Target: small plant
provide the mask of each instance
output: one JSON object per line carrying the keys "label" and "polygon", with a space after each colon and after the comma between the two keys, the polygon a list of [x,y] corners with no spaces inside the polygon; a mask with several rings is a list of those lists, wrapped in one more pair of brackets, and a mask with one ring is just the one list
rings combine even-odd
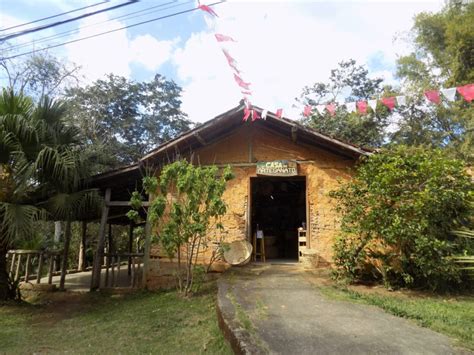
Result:
{"label": "small plant", "polygon": [[[227,182],[234,177],[229,166],[222,170],[214,166],[206,167],[195,166],[182,159],[164,167],[159,178],[153,176],[144,178],[143,185],[146,192],[154,197],[150,204],[147,213],[148,221],[153,224],[154,238],[159,240],[160,245],[170,258],[177,258],[177,275],[178,290],[186,295],[193,291],[196,273],[200,275],[201,269],[198,260],[199,256],[210,247],[213,236],[210,232],[215,230],[220,237],[219,241],[223,240],[223,225],[219,222],[219,218],[226,213],[226,206],[222,198]],[[224,247],[223,243],[219,243],[218,248],[211,253],[211,263],[219,258]],[[137,196],[142,196],[138,192],[131,195],[133,199],[138,200]],[[141,204],[131,202],[132,207],[140,208]],[[129,217],[136,217],[135,213],[130,213]]]}

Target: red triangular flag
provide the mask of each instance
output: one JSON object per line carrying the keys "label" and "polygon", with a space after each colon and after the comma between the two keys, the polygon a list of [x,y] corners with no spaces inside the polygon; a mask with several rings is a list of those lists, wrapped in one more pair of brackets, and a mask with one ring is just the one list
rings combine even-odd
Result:
{"label": "red triangular flag", "polygon": [[395,106],[395,97],[386,97],[381,99],[382,104],[383,104],[391,110],[393,110]]}
{"label": "red triangular flag", "polygon": [[232,37],[225,35],[221,34],[217,34],[216,32],[215,36],[217,41],[219,42],[223,42],[227,41],[236,42]]}
{"label": "red triangular flag", "polygon": [[431,90],[425,92],[425,97],[431,102],[436,103],[434,104],[439,104],[440,102],[440,94],[438,90]]}
{"label": "red triangular flag", "polygon": [[303,114],[306,118],[307,117],[311,114],[312,108],[312,106],[311,105],[307,105],[304,107],[304,111]]}
{"label": "red triangular flag", "polygon": [[248,91],[242,91],[240,92],[244,95],[252,95],[252,92]]}
{"label": "red triangular flag", "polygon": [[241,77],[234,73],[234,78],[238,85],[244,89],[246,90],[250,90],[250,87],[251,83],[244,82]]}
{"label": "red triangular flag", "polygon": [[336,112],[336,107],[335,103],[330,103],[325,106],[328,111],[331,115],[332,116],[334,116]]}
{"label": "red triangular flag", "polygon": [[226,49],[222,49],[223,52],[227,60],[230,67],[235,71],[240,74],[240,72],[236,66],[236,62],[234,58],[230,55]]}
{"label": "red triangular flag", "polygon": [[245,107],[244,109],[244,113],[243,120],[244,122],[247,121],[251,113],[251,112],[248,107]]}
{"label": "red triangular flag", "polygon": [[253,108],[252,113],[252,122],[256,120],[261,118],[259,113],[255,110]]}
{"label": "red triangular flag", "polygon": [[277,109],[276,114],[276,115],[278,118],[282,118],[283,114],[283,109]]}
{"label": "red triangular flag", "polygon": [[357,110],[358,108],[359,113],[364,114],[368,113],[367,112],[367,109],[368,105],[366,101],[358,101],[356,105],[357,105]]}
{"label": "red triangular flag", "polygon": [[201,4],[197,7],[200,9],[208,13],[213,16],[218,17],[217,13],[210,7],[206,5],[201,5]]}
{"label": "red triangular flag", "polygon": [[457,90],[463,97],[466,101],[471,102],[473,99],[474,101],[474,84],[468,84],[457,88]]}

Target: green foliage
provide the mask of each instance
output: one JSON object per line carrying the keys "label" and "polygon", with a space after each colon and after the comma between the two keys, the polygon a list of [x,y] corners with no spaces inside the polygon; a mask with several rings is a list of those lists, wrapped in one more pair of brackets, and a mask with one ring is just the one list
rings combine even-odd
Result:
{"label": "green foliage", "polygon": [[440,289],[460,282],[459,270],[447,256],[460,253],[473,246],[460,241],[450,232],[456,225],[457,221],[465,221],[472,212],[470,203],[473,197],[473,184],[461,161],[448,158],[442,151],[399,146],[395,149],[372,155],[359,166],[353,180],[341,186],[338,190],[331,192],[337,203],[337,209],[342,215],[342,233],[335,243],[335,262],[338,267],[339,276],[354,280],[369,279],[382,279],[387,286],[394,287],[404,286]]}
{"label": "green foliage", "polygon": [[[222,230],[223,226],[218,221],[219,217],[226,213],[226,206],[222,198],[227,182],[234,177],[229,166],[221,171],[215,166],[207,167],[195,166],[183,160],[180,160],[166,166],[162,169],[159,179],[152,177],[145,178],[143,184],[145,189],[154,193],[155,197],[148,209],[148,220],[155,225],[161,246],[171,258],[178,257],[178,289],[188,295],[193,289],[194,273],[196,269],[197,257],[203,249],[208,247],[211,240],[209,232],[213,230]],[[184,260],[184,271],[181,267]]]}
{"label": "green foliage", "polygon": [[418,145],[422,144],[434,147],[444,147],[451,153],[456,156],[472,162],[474,158],[474,107],[463,100],[443,105],[424,107],[423,91],[431,89],[458,86],[474,82],[474,57],[472,48],[474,48],[474,3],[452,0],[447,2],[446,6],[438,13],[421,13],[416,16],[412,32],[414,51],[398,60],[397,76],[404,81],[404,89],[408,96],[414,98],[413,102],[401,111],[400,129],[391,138],[393,143],[412,144]]}
{"label": "green foliage", "polygon": [[[314,106],[336,101],[344,96],[347,102],[372,99],[383,93],[382,79],[370,79],[368,70],[362,66],[356,64],[355,60],[339,62],[338,68],[332,70],[328,83],[316,83],[311,87],[305,87],[300,97],[300,102]],[[379,146],[383,143],[385,134],[384,130],[388,124],[387,120],[389,113],[386,107],[379,105],[377,115],[370,109],[368,115],[361,115],[355,112],[349,113],[341,108],[337,110],[335,116],[331,116],[328,112],[322,118],[319,113],[314,112],[310,117],[302,119],[303,123],[324,134],[362,146]]]}
{"label": "green foliage", "polygon": [[146,152],[164,142],[189,129],[191,123],[181,109],[181,88],[175,83],[166,79],[158,74],[149,82],[136,82],[112,74],[103,79],[98,80],[86,87],[77,87],[68,89],[66,93],[66,99],[71,122],[78,126],[86,144],[86,152],[97,171],[116,167],[120,165],[134,163]]}

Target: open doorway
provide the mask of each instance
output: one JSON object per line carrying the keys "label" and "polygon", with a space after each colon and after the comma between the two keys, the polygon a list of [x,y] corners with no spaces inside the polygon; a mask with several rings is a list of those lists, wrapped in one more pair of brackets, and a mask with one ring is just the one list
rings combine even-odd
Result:
{"label": "open doorway", "polygon": [[262,230],[264,234],[265,242],[265,251],[267,259],[275,259],[298,260],[298,228],[305,225],[306,221],[306,184],[305,177],[258,177],[256,178],[251,178],[251,216],[252,236],[256,233],[257,229]]}

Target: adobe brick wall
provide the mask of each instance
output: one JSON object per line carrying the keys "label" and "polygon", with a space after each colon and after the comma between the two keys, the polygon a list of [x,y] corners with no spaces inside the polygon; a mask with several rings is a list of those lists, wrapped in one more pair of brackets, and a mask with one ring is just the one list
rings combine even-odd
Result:
{"label": "adobe brick wall", "polygon": [[[241,127],[232,134],[215,143],[206,146],[194,152],[194,161],[202,165],[215,164],[247,164],[259,161],[286,160],[298,160],[298,171],[300,176],[306,176],[307,192],[307,226],[310,242],[310,248],[316,252],[322,265],[332,262],[332,246],[339,229],[339,220],[334,208],[334,201],[327,195],[330,191],[338,186],[338,180],[345,180],[350,178],[350,171],[356,161],[330,153],[324,150],[292,142],[291,137],[283,136],[256,125],[248,124]],[[233,171],[235,178],[229,182],[223,197],[228,207],[227,214],[221,219],[228,234],[227,241],[247,238],[247,226],[250,177],[257,177],[255,164],[250,166],[234,166]],[[160,249],[155,246],[152,250],[152,255],[158,256]],[[154,272],[152,267],[149,274],[151,279],[159,274]]]}

